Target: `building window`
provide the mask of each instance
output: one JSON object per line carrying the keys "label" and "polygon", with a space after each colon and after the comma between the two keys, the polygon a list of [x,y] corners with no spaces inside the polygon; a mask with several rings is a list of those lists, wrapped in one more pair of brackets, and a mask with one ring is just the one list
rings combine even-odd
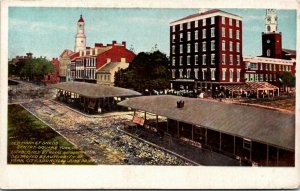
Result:
{"label": "building window", "polygon": [[195,43],[195,47],[193,48],[195,48],[195,52],[198,52],[198,43]]}
{"label": "building window", "polygon": [[183,78],[183,73],[182,75],[183,69],[179,69],[179,77],[182,78]]}
{"label": "building window", "polygon": [[264,64],[260,63],[260,70],[263,70],[263,65]]}
{"label": "building window", "polygon": [[176,60],[175,57],[172,57],[172,66],[176,66],[175,65]]}
{"label": "building window", "polygon": [[206,42],[202,42],[202,50],[205,51],[206,51]]}
{"label": "building window", "polygon": [[172,49],[172,54],[175,54],[175,46],[173,44]]}
{"label": "building window", "polygon": [[222,42],[222,49],[224,52],[226,48],[225,44],[226,46],[224,39]]}
{"label": "building window", "polygon": [[191,39],[191,32],[188,32],[187,40],[190,41]]}
{"label": "building window", "polygon": [[202,37],[203,39],[206,38],[206,29],[203,29],[202,32]]}
{"label": "building window", "polygon": [[175,74],[176,70],[174,69],[172,69],[172,78],[174,79],[175,78]]}
{"label": "building window", "polygon": [[191,48],[190,44],[187,44],[187,53],[190,53]]}
{"label": "building window", "polygon": [[276,71],[276,65],[274,63],[273,67],[273,71]]}
{"label": "building window", "polygon": [[239,27],[239,20],[236,20],[236,27]]}
{"label": "building window", "polygon": [[222,69],[222,80],[226,80],[226,69]]}
{"label": "building window", "polygon": [[265,74],[265,80],[268,81],[269,81],[268,78],[268,74]]}
{"label": "building window", "polygon": [[204,22],[202,22],[203,24],[201,25],[206,26],[206,19],[201,20]]}
{"label": "building window", "polygon": [[191,27],[191,23],[189,21],[187,24],[187,29],[190,29]]}
{"label": "building window", "polygon": [[187,65],[190,65],[190,56],[187,56]]}
{"label": "building window", "polygon": [[229,22],[229,26],[232,26],[232,19],[230,17]]}
{"label": "building window", "polygon": [[259,81],[263,81],[263,74],[259,74]]}
{"label": "building window", "polygon": [[222,17],[222,24],[225,24],[225,17]]}
{"label": "building window", "polygon": [[211,25],[215,24],[215,17],[211,17]]}
{"label": "building window", "polygon": [[194,57],[195,65],[198,65],[198,61],[199,63],[198,59],[198,55],[195,55]]}
{"label": "building window", "polygon": [[202,55],[202,64],[205,65],[206,65],[206,55]]}
{"label": "building window", "polygon": [[231,64],[232,66],[233,62],[233,55],[230,55],[230,59],[229,64]]}
{"label": "building window", "polygon": [[198,75],[199,69],[197,68],[198,69],[194,69],[195,79],[198,79]]}
{"label": "building window", "polygon": [[237,55],[236,59],[237,65],[240,65],[240,55]]}
{"label": "building window", "polygon": [[268,71],[269,70],[268,65],[269,64],[265,64],[265,70]]}
{"label": "building window", "polygon": [[215,41],[213,41],[215,40],[211,41],[211,51],[215,50]]}
{"label": "building window", "polygon": [[198,31],[197,29],[194,33],[194,36],[196,37],[194,37],[196,41],[198,38]]}
{"label": "building window", "polygon": [[240,80],[240,69],[237,69],[237,82],[241,81]]}
{"label": "building window", "polygon": [[211,68],[211,80],[215,80],[215,68]]}
{"label": "building window", "polygon": [[215,27],[211,28],[211,37],[215,37],[215,28],[213,28]]}
{"label": "building window", "polygon": [[230,69],[230,82],[234,81],[233,80],[233,69]]}
{"label": "building window", "polygon": [[269,77],[270,81],[272,81],[272,75],[271,73]]}
{"label": "building window", "polygon": [[202,69],[202,80],[206,80],[207,78],[207,69]]}
{"label": "building window", "polygon": [[183,33],[180,33],[180,42],[184,41],[183,40]]}
{"label": "building window", "polygon": [[232,29],[229,29],[229,38],[232,38]]}
{"label": "building window", "polygon": [[181,67],[183,64],[183,56],[180,56],[180,62],[179,63]]}
{"label": "building window", "polygon": [[198,27],[198,21],[199,20],[195,21],[195,27]]}
{"label": "building window", "polygon": [[240,43],[237,43],[236,46],[236,51],[239,52],[240,52]]}
{"label": "building window", "polygon": [[211,65],[215,65],[215,54],[211,54]]}
{"label": "building window", "polygon": [[271,52],[269,48],[267,51],[267,56],[270,57]]}
{"label": "building window", "polygon": [[180,30],[183,30],[183,24],[180,24]]}
{"label": "building window", "polygon": [[172,26],[172,31],[175,32],[175,26]]}
{"label": "building window", "polygon": [[187,78],[190,78],[190,75],[191,69],[187,69]]}
{"label": "building window", "polygon": [[225,37],[226,36],[225,32],[225,28],[223,26],[222,29],[222,37]]}
{"label": "building window", "polygon": [[233,44],[230,40],[229,44],[230,42],[229,46],[230,44],[229,49],[231,51],[233,51]]}
{"label": "building window", "polygon": [[239,39],[240,37],[240,33],[238,29],[236,32],[236,39]]}
{"label": "building window", "polygon": [[226,55],[224,54],[222,54],[222,64],[225,64],[226,60]]}
{"label": "building window", "polygon": [[172,37],[172,41],[174,44],[175,40],[175,34],[173,34]]}
{"label": "building window", "polygon": [[183,53],[183,45],[180,45],[180,53]]}
{"label": "building window", "polygon": [[286,66],[286,70],[284,71],[289,71],[288,68],[288,66]]}

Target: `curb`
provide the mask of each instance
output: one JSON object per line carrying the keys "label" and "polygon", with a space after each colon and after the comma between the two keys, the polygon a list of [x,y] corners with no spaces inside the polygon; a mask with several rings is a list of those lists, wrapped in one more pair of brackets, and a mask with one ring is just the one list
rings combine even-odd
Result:
{"label": "curb", "polygon": [[118,132],[119,131],[140,141],[144,142],[154,147],[164,151],[168,153],[176,156],[186,161],[191,163],[196,166],[200,166],[202,165],[198,163],[187,158],[172,151],[155,144],[138,137],[132,134],[120,129],[119,125],[117,128]]}

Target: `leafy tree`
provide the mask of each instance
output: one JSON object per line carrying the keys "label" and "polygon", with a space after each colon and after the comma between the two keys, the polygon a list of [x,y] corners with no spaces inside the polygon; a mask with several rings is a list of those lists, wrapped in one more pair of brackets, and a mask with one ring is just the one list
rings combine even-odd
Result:
{"label": "leafy tree", "polygon": [[287,87],[295,87],[295,85],[296,81],[295,76],[293,76],[291,72],[284,71],[282,74],[278,73],[277,72],[277,77],[278,77],[281,83],[284,87],[285,90],[286,88]]}
{"label": "leafy tree", "polygon": [[127,69],[123,69],[117,72],[115,76],[115,85],[121,87],[132,89],[141,92],[145,91],[147,88],[149,91],[156,90],[160,90],[165,89],[169,87],[170,74],[168,68],[168,59],[166,55],[158,50],[151,52],[140,52],[132,61]]}
{"label": "leafy tree", "polygon": [[33,58],[25,63],[24,67],[22,68],[20,74],[25,77],[26,77],[30,80],[36,80],[34,81],[39,82],[43,79],[44,75],[48,74],[54,71],[54,67],[50,61],[44,58]]}

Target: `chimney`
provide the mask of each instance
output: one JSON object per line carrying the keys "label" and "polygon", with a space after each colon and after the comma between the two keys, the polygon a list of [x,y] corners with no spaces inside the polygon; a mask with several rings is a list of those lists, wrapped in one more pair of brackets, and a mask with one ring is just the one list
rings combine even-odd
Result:
{"label": "chimney", "polygon": [[101,43],[95,43],[95,47],[103,47],[103,44]]}
{"label": "chimney", "polygon": [[177,102],[177,108],[183,108],[184,106],[184,101],[182,100],[178,101]]}
{"label": "chimney", "polygon": [[117,44],[117,41],[113,40],[115,41],[112,41],[113,46],[114,45]]}
{"label": "chimney", "polygon": [[126,48],[126,41],[122,41],[122,45]]}

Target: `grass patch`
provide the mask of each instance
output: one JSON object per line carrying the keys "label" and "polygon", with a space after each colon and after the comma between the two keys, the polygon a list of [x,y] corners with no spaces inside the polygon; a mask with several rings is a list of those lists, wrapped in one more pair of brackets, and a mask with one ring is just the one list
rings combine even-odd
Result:
{"label": "grass patch", "polygon": [[19,105],[9,105],[8,108],[8,157],[7,155],[8,164],[95,164],[91,159],[60,135],[48,126],[31,114],[29,112]]}

